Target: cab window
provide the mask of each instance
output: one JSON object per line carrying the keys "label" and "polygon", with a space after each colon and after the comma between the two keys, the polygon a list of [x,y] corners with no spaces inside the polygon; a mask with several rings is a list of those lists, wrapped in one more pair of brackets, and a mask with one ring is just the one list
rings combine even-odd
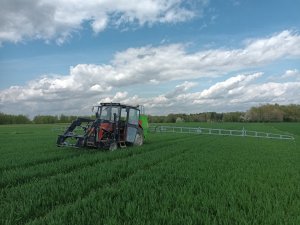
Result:
{"label": "cab window", "polygon": [[101,114],[100,119],[113,121],[114,119],[114,114],[116,114],[116,118],[118,121],[119,117],[119,108],[117,107],[112,107],[108,106],[110,107],[103,107],[102,110]]}
{"label": "cab window", "polygon": [[130,108],[129,113],[128,123],[135,125],[138,125],[139,115],[139,111],[135,109],[131,109]]}
{"label": "cab window", "polygon": [[101,112],[100,119],[106,120],[110,120],[110,108],[108,107],[103,107]]}

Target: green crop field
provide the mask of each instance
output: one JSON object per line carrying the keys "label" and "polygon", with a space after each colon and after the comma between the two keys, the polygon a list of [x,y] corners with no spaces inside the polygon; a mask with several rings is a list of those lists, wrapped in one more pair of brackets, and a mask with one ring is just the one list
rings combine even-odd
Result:
{"label": "green crop field", "polygon": [[55,147],[57,132],[52,130],[59,125],[22,125],[0,126],[0,224],[54,224],[80,224],[84,225],[107,224],[185,224],[300,224],[300,123],[241,124],[236,123],[212,124],[202,124],[190,123],[183,126],[199,126],[255,130],[279,133],[294,134],[295,141],[262,139],[239,137],[181,134],[167,134],[151,133],[142,147],[134,147],[111,152]]}

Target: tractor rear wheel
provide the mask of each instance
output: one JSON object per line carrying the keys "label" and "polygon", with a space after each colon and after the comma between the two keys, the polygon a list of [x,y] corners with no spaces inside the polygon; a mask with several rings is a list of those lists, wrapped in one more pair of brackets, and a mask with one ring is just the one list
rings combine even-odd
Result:
{"label": "tractor rear wheel", "polygon": [[133,144],[136,146],[142,146],[144,141],[144,137],[142,133],[138,132],[136,135],[135,140]]}

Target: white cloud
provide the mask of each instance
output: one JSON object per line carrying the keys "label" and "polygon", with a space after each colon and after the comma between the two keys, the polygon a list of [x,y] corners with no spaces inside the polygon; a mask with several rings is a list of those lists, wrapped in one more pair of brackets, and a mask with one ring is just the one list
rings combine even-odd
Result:
{"label": "white cloud", "polygon": [[229,72],[236,71],[247,68],[255,68],[258,66],[272,62],[276,60],[288,57],[300,57],[300,35],[289,31],[284,31],[269,38],[253,40],[247,44],[244,48],[227,50],[221,49],[215,49],[203,51],[198,51],[194,53],[188,53],[184,45],[180,44],[163,45],[156,47],[149,46],[138,48],[130,48],[122,52],[117,52],[110,65],[80,64],[71,69],[71,74],[76,74],[79,76],[92,77],[111,86],[124,86],[142,83],[157,83],[162,81],[191,79],[224,75]]}
{"label": "white cloud", "polygon": [[[59,93],[61,95],[43,95],[46,93],[38,89],[23,90],[19,87],[12,87],[4,93],[1,93],[0,109],[10,113],[41,114],[56,114],[60,113],[79,114],[90,114],[90,106],[100,102],[120,102],[133,105],[138,104],[144,105],[147,109],[147,113],[156,114],[181,113],[188,113],[208,111],[217,111],[221,112],[228,111],[246,110],[250,107],[268,103],[291,104],[299,104],[300,88],[300,82],[291,82],[279,83],[273,82],[257,83],[257,79],[264,74],[259,72],[252,74],[240,74],[214,84],[208,88],[197,92],[189,92],[192,87],[196,87],[197,83],[186,81],[181,84],[176,86],[172,91],[152,97],[147,97],[139,95],[131,95],[129,90],[121,92],[119,91],[113,92],[101,91],[94,95],[90,91],[70,92]],[[2,101],[8,96],[12,98],[8,101]]]}
{"label": "white cloud", "polygon": [[[256,106],[260,104],[274,103],[285,104],[292,104],[290,103],[299,104],[300,102],[298,96],[300,96],[300,82],[293,82],[279,83],[271,82],[261,83],[253,82],[263,74],[261,73],[256,73],[251,75],[239,75],[228,79],[223,82],[214,85],[207,90],[210,90],[209,95],[207,95],[207,91],[205,90],[199,93],[194,93],[188,96],[193,103],[198,104],[205,106],[205,104],[210,103],[215,109],[220,111],[221,109],[229,111],[240,110],[244,110],[249,108],[252,106]],[[232,82],[233,79],[237,82]]]}
{"label": "white cloud", "polygon": [[226,98],[226,95],[233,95],[237,93],[242,88],[253,80],[263,75],[263,73],[254,73],[256,74],[248,75],[239,75],[230,78],[225,81],[217,83],[212,86],[208,89],[206,89],[200,93],[200,99],[213,99]]}
{"label": "white cloud", "polygon": [[[116,0],[112,1],[108,0],[91,0],[87,1],[75,0],[54,0],[50,1],[44,0],[33,0],[29,1],[15,0],[2,0],[0,10],[0,42],[18,42],[29,39],[41,39],[49,41],[54,39],[60,44],[64,42],[67,38],[71,37],[74,32],[80,30],[84,22],[89,22],[95,34],[101,32],[108,26],[117,26],[129,24],[137,24],[141,26],[146,24],[163,23],[174,23],[188,20],[196,16],[196,11],[186,7],[183,0]],[[208,0],[202,0],[198,1],[199,6],[197,15],[201,17],[201,10],[208,4]]]}
{"label": "white cloud", "polygon": [[[249,75],[241,74],[215,84],[203,91],[191,93],[187,93],[198,84],[193,80],[200,78],[204,79],[228,74],[243,69],[255,68],[259,65],[266,64],[283,58],[300,56],[300,37],[296,32],[284,31],[267,38],[248,41],[244,48],[227,50],[221,49],[215,49],[188,53],[184,45],[180,44],[163,45],[156,47],[149,46],[138,48],[130,48],[122,52],[116,53],[110,64],[97,65],[93,64],[79,64],[70,68],[70,75],[44,76],[23,86],[13,86],[0,92],[0,111],[12,112],[17,107],[31,114],[44,113],[60,113],[65,111],[87,107],[96,103],[101,99],[112,101],[131,101],[136,104],[143,103],[149,107],[156,108],[160,106],[175,107],[179,102],[186,106],[190,102],[194,107],[201,106],[207,107],[220,105],[224,107],[247,105],[246,103],[276,101],[280,103],[297,101],[296,96],[299,96],[299,82],[253,84],[263,73],[256,73]],[[186,81],[166,93],[160,93],[157,89],[157,96],[146,100],[144,96],[130,96],[130,86],[137,84],[149,89],[163,85],[172,80]],[[296,76],[300,72],[294,69],[286,72],[287,76]],[[116,92],[120,93],[116,96],[109,96]],[[123,92],[119,92],[122,87]]]}
{"label": "white cloud", "polygon": [[280,77],[283,78],[296,78],[294,79],[300,80],[300,71],[296,69],[292,69],[294,70],[286,70],[285,73]]}
{"label": "white cloud", "polygon": [[185,81],[185,82],[181,84],[176,86],[174,90],[170,92],[165,95],[166,98],[174,98],[174,97],[184,93],[188,91],[190,89],[198,85],[196,84],[198,83],[194,82]]}
{"label": "white cloud", "polygon": [[114,96],[110,96],[103,98],[99,101],[99,103],[102,102],[122,102],[126,101],[126,100],[128,96],[128,92],[124,91],[126,92],[117,92]]}
{"label": "white cloud", "polygon": [[[124,104],[143,104],[146,108],[148,113],[159,114],[157,115],[172,113],[188,113],[208,111],[216,111],[220,112],[229,111],[235,111],[246,110],[253,106],[270,103],[289,104],[299,104],[300,88],[300,82],[295,82],[277,83],[273,82],[261,83],[257,83],[257,79],[263,75],[260,71],[259,73],[249,74],[242,74],[231,77],[221,82],[214,84],[207,89],[197,92],[182,93],[177,95],[161,94],[154,97],[140,97],[136,95],[132,96],[126,94],[126,98],[120,99]],[[101,99],[101,101],[110,101],[117,98],[113,95],[105,99]],[[187,83],[185,82],[178,86],[183,86]]]}

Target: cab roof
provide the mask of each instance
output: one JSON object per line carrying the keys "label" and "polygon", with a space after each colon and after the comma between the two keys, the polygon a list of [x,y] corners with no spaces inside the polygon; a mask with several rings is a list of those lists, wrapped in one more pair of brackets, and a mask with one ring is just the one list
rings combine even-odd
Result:
{"label": "cab roof", "polygon": [[100,106],[116,106],[124,108],[132,108],[140,110],[139,109],[139,105],[135,106],[129,105],[118,103],[100,103]]}

